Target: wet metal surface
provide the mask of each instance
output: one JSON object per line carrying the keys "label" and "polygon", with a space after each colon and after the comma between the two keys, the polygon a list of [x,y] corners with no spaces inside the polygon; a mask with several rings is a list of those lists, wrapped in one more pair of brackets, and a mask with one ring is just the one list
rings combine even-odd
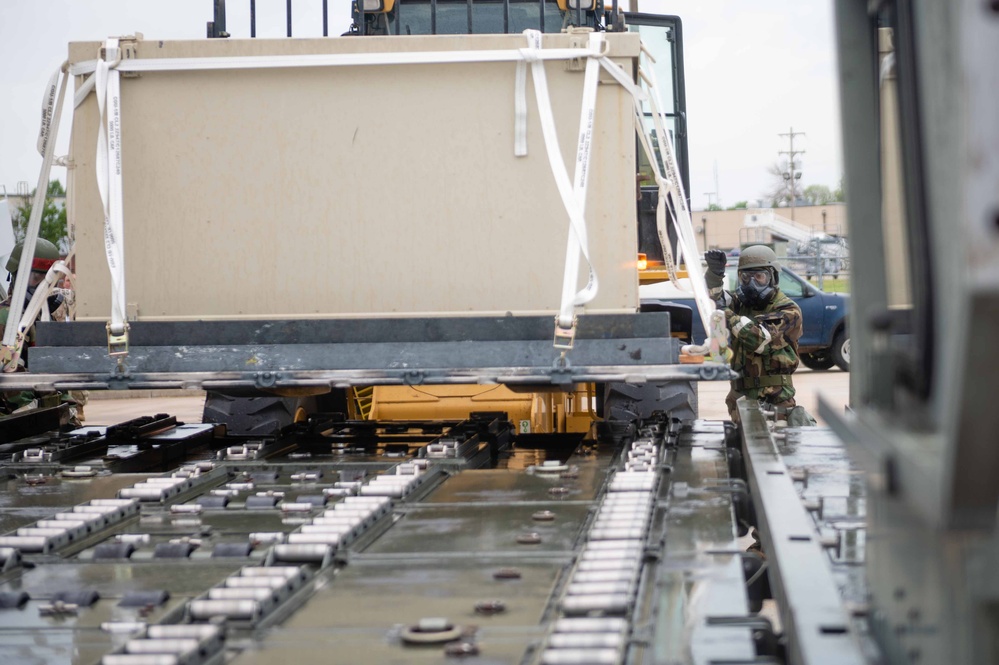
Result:
{"label": "wet metal surface", "polygon": [[830,430],[822,428],[785,430],[786,437],[778,441],[778,449],[786,464],[794,475],[796,488],[816,524],[820,536],[827,545],[826,550],[839,589],[847,605],[859,611],[866,608],[868,587],[865,578],[867,506],[864,478],[858,466],[852,463],[843,444]]}
{"label": "wet metal surface", "polygon": [[[568,655],[582,642],[631,658],[705,663],[714,658],[745,659],[753,653],[747,628],[711,625],[712,615],[745,612],[730,494],[715,486],[728,475],[719,427],[706,425],[668,441],[654,459],[641,452],[626,456],[633,442],[532,440],[523,448],[487,451],[485,442],[449,459],[422,458],[423,443],[390,457],[384,447],[353,446],[346,456],[323,452],[322,440],[283,447],[278,455],[260,460],[216,461],[188,479],[161,474],[102,475],[81,482],[52,477],[43,484],[29,484],[23,477],[8,479],[0,516],[9,531],[93,500],[114,498],[120,491],[184,481],[185,488],[160,500],[142,499],[138,512],[46,555],[26,555],[25,564],[0,573],[0,591],[27,591],[32,599],[19,610],[0,610],[0,662],[97,664],[103,655],[124,649],[131,625],[176,623],[203,628],[225,599],[249,604],[218,624],[226,630],[224,662],[269,664],[453,662],[539,664],[542,650]],[[582,634],[562,623],[578,603],[599,598],[606,591],[610,616],[625,623],[609,632]],[[454,628],[463,648],[403,643],[405,628],[443,621]],[[42,616],[38,610],[66,591],[96,591],[100,600],[65,616]],[[617,534],[633,539],[634,577],[607,567]],[[269,593],[245,570],[276,570],[293,570],[295,584]],[[124,607],[119,604],[127,592],[169,592],[164,603]],[[628,485],[655,479],[645,507],[636,513]],[[401,486],[406,483],[405,493],[382,499],[374,494]],[[135,649],[158,648],[149,636]],[[517,542],[535,534],[537,542]],[[100,628],[111,621],[114,632]]]}
{"label": "wet metal surface", "polygon": [[[33,598],[19,610],[2,610],[0,617],[0,663],[77,663],[90,665],[119,644],[122,638],[100,630],[101,624],[107,622],[159,622],[172,613],[183,609],[184,604],[237,568],[235,563],[170,564],[164,567],[151,562],[147,564],[89,564],[55,563],[24,571],[21,576],[0,585],[0,591],[25,590]],[[101,597],[93,606],[81,610],[74,616],[46,617],[39,615],[39,607],[49,602],[53,595],[69,590],[96,590]],[[123,607],[119,604],[127,591],[169,589],[170,596],[166,603],[149,611],[142,607]]]}
{"label": "wet metal surface", "polygon": [[[45,518],[69,507],[94,499],[114,497],[119,489],[130,486],[148,477],[143,474],[108,474],[92,478],[73,480],[62,478],[57,475],[46,475],[44,484],[28,484],[25,474],[18,474],[0,481],[0,534]],[[38,477],[32,473],[29,478]]]}
{"label": "wet metal surface", "polygon": [[[275,663],[294,658],[299,662],[350,663],[417,663],[445,661],[442,646],[405,646],[400,638],[401,628],[425,617],[444,617],[453,623],[471,629],[483,659],[461,660],[478,663],[520,663],[527,644],[543,636],[545,611],[562,569],[557,563],[518,564],[523,576],[517,580],[494,580],[489,565],[503,562],[501,558],[469,559],[424,565],[380,563],[347,565],[296,614],[262,641],[262,650],[244,652],[234,663]],[[486,617],[474,610],[483,597],[503,600],[506,610]]]}
{"label": "wet metal surface", "polygon": [[642,599],[642,607],[649,617],[652,638],[645,656],[653,662],[708,663],[718,659],[739,660],[753,658],[756,654],[747,628],[711,625],[710,618],[720,616],[748,615],[739,548],[736,539],[731,493],[718,490],[717,482],[729,478],[721,423],[698,421],[681,432],[678,446],[667,459],[672,468],[669,485],[659,499],[667,509],[659,513],[655,527],[662,535],[661,559]]}
{"label": "wet metal surface", "polygon": [[[791,448],[787,458],[778,451],[766,421],[757,404],[740,400],[740,416],[742,420],[745,458],[750,486],[756,500],[758,527],[768,559],[770,583],[781,609],[781,618],[789,636],[788,647],[790,658],[795,662],[865,663],[862,651],[862,633],[843,604],[821,535],[811,514],[801,500],[796,485],[806,483],[811,474],[803,467],[792,466],[787,459],[807,460],[806,453],[819,451],[813,460],[816,475],[826,475],[827,479],[817,484],[832,487],[837,473],[827,473],[837,455],[835,447],[824,445],[810,446],[812,451]],[[789,433],[781,432],[776,438],[787,437]]]}

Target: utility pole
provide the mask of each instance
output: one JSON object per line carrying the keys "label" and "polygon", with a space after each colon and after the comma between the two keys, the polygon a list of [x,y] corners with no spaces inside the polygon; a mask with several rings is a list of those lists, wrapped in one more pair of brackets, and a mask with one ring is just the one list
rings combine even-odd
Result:
{"label": "utility pole", "polygon": [[721,206],[721,200],[719,183],[718,170],[718,164],[716,159],[713,163],[714,189],[715,196],[719,206]]}
{"label": "utility pole", "polygon": [[789,163],[788,170],[782,174],[784,179],[790,183],[791,193],[791,219],[794,220],[794,214],[796,199],[796,181],[801,178],[801,172],[796,170],[795,155],[804,154],[805,151],[801,150],[796,151],[794,148],[794,142],[795,136],[805,136],[804,132],[794,132],[793,127],[791,127],[788,133],[782,133],[778,136],[789,138],[789,151],[779,151],[779,155],[788,155]]}

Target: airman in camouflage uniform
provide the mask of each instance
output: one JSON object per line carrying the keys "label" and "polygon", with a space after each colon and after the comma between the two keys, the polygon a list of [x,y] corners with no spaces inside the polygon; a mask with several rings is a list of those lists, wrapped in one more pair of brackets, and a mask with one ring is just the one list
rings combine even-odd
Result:
{"label": "airman in camouflage uniform", "polygon": [[732,389],[725,400],[732,420],[739,422],[736,400],[743,395],[775,407],[787,414],[789,425],[815,424],[802,407],[796,408],[795,391],[791,375],[798,367],[798,341],[802,333],[802,316],[798,305],[785,295],[778,286],[780,270],[775,253],[767,246],[751,246],[742,251],[739,261],[739,285],[735,292],[724,291],[726,254],[719,250],[711,250],[704,255],[709,267],[705,276],[711,294],[719,307],[723,309],[731,336],[732,366],[742,377],[732,382]]}
{"label": "airman in camouflage uniform", "polygon": [[[42,238],[38,238],[30,266],[30,273],[25,302],[26,307],[35,290],[44,280],[49,268],[61,257],[56,245]],[[32,391],[1,391],[0,396],[0,414],[9,413],[18,409],[38,403],[46,396]],[[47,300],[51,320],[56,321],[66,320],[73,293],[64,289],[53,289]],[[23,243],[18,243],[14,248],[5,267],[10,274],[9,283],[12,290],[20,262]],[[0,305],[0,338],[8,325],[17,325],[9,320],[11,300],[9,295]],[[26,331],[24,343],[25,348],[19,360],[19,370],[23,369],[23,364],[28,347],[34,344],[34,324]],[[5,347],[0,354],[4,364],[12,359],[9,352]],[[60,395],[53,393],[48,401],[58,405]],[[72,401],[76,404],[82,404],[79,400],[63,397],[63,401]],[[82,405],[78,412],[82,414]]]}

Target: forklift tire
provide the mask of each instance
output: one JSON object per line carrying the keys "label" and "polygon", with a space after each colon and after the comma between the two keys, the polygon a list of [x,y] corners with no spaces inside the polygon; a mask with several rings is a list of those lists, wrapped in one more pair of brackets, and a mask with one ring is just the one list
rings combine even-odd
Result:
{"label": "forklift tire", "polygon": [[273,436],[306,414],[315,412],[315,397],[276,397],[268,396],[236,397],[214,392],[208,392],[205,401],[202,422],[224,424],[229,435],[244,436]]}
{"label": "forklift tire", "polygon": [[670,381],[666,382],[651,382],[641,385],[622,383],[606,383],[603,403],[605,418],[609,420],[631,420],[650,417],[654,411],[668,412],[671,417],[683,421],[696,420],[698,410],[696,382],[684,381]]}

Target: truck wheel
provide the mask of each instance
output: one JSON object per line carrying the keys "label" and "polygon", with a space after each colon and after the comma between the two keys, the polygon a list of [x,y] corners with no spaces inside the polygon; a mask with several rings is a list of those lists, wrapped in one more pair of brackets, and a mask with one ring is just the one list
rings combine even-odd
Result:
{"label": "truck wheel", "polygon": [[801,363],[806,367],[813,370],[828,370],[834,365],[834,361],[829,352],[824,351],[813,353],[802,353],[800,356]]}
{"label": "truck wheel", "polygon": [[269,396],[237,397],[215,392],[207,392],[202,421],[206,423],[217,423],[226,425],[228,434],[242,436],[266,436],[275,434],[306,414],[314,411],[315,397],[273,397]]}
{"label": "truck wheel", "polygon": [[683,420],[692,420],[697,418],[697,383],[690,381],[667,381],[639,385],[623,383],[610,383],[606,385],[604,403],[604,415],[609,420],[632,420],[651,416],[654,411],[668,412],[671,417]]}
{"label": "truck wheel", "polygon": [[841,369],[848,372],[850,369],[850,339],[845,329],[839,332],[834,338],[833,344],[831,348],[831,353],[834,363]]}

